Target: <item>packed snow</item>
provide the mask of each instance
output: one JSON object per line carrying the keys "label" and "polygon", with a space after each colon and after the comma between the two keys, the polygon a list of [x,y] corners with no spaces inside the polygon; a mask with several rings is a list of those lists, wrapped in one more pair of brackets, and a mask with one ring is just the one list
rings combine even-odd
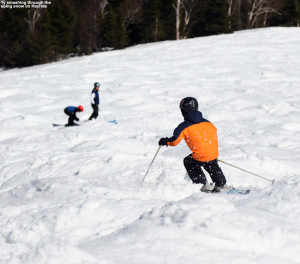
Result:
{"label": "packed snow", "polygon": [[[243,31],[232,34],[140,45],[123,50],[106,52],[33,67],[0,72],[0,148],[1,152],[0,179],[0,263],[11,264],[68,264],[166,263],[175,264],[189,263],[274,264],[293,264],[300,262],[300,28],[269,28]],[[261,176],[261,178],[225,164],[219,163],[230,185],[252,191],[247,195],[209,194],[199,192],[201,186],[191,183],[181,160],[191,152],[182,141],[177,147],[161,147],[143,183],[142,181],[158,148],[158,139],[171,135],[176,127],[183,119],[178,106],[181,99],[188,96],[196,97],[199,102],[199,111],[218,128],[220,159]],[[51,124],[65,124],[68,120],[62,109],[70,105],[84,105],[85,111],[78,115],[82,126],[59,129]],[[100,82],[100,112],[97,121],[85,122],[93,112],[88,100],[95,81]],[[117,124],[106,122],[115,119]]]}

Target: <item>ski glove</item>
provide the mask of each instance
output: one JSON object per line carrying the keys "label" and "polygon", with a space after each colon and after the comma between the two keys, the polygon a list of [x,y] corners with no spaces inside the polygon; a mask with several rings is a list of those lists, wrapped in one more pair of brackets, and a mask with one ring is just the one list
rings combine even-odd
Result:
{"label": "ski glove", "polygon": [[79,121],[79,118],[75,118],[76,121]]}
{"label": "ski glove", "polygon": [[168,142],[169,139],[166,137],[165,138],[161,138],[158,143],[160,146],[168,146],[167,142]]}

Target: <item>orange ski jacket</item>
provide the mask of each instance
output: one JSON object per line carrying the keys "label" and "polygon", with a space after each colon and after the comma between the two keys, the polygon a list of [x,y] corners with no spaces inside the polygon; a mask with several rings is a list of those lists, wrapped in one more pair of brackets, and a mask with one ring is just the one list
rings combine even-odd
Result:
{"label": "orange ski jacket", "polygon": [[217,130],[215,126],[211,122],[207,120],[202,117],[202,113],[198,111],[192,111],[185,114],[184,117],[185,121],[180,124],[174,131],[173,136],[169,138],[167,144],[170,146],[175,146],[180,143],[183,138],[192,152],[192,157],[196,160],[203,162],[207,162],[218,158],[218,143]]}

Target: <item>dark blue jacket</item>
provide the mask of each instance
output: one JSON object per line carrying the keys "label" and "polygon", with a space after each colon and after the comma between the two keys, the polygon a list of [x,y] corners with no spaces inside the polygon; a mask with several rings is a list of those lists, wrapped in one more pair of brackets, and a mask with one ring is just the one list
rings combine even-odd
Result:
{"label": "dark blue jacket", "polygon": [[[99,105],[100,102],[99,95],[98,91],[92,90],[91,97],[91,102],[93,105],[92,99],[94,100],[95,104]],[[93,99],[93,94],[94,94],[94,98]]]}
{"label": "dark blue jacket", "polygon": [[72,106],[68,106],[66,109],[72,114],[76,114],[76,112],[80,112],[81,111],[77,108],[79,107]]}
{"label": "dark blue jacket", "polygon": [[182,131],[192,125],[204,122],[209,122],[208,120],[204,119],[201,112],[199,111],[192,111],[190,112],[189,112],[184,115],[184,119],[185,121],[179,124],[177,128],[174,131],[173,136],[167,141],[171,142],[174,142],[180,135]]}

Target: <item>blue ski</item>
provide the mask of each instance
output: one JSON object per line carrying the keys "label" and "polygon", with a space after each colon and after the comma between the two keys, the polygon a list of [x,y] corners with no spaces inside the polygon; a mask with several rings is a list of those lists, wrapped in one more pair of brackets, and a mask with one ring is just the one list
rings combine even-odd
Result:
{"label": "blue ski", "polygon": [[107,122],[117,124],[117,121],[115,120],[111,120],[113,121],[109,121]]}
{"label": "blue ski", "polygon": [[230,189],[222,190],[218,191],[214,190],[209,191],[205,191],[203,192],[210,193],[223,193],[236,195],[237,194],[246,195],[250,193],[250,190],[248,189],[237,189],[234,188]]}
{"label": "blue ski", "polygon": [[229,189],[225,192],[228,194],[239,194],[246,195],[250,193],[250,190],[248,189],[243,190],[235,189]]}

